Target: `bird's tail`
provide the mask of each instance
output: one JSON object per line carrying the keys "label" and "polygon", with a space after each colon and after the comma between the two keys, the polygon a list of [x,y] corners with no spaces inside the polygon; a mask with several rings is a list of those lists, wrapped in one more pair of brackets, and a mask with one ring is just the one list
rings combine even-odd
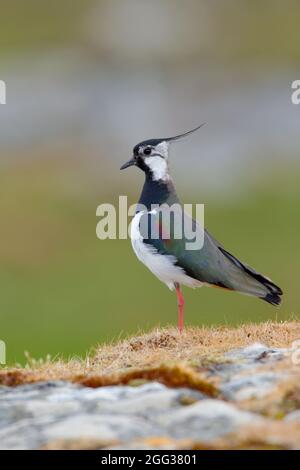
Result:
{"label": "bird's tail", "polygon": [[276,286],[278,290],[277,292],[270,293],[266,295],[266,296],[262,298],[264,300],[272,305],[277,306],[275,305],[280,305],[282,301],[281,295],[283,294],[282,290],[278,287]]}
{"label": "bird's tail", "polygon": [[282,300],[281,297],[284,294],[280,287],[275,284],[275,283],[265,276],[259,273],[249,266],[243,263],[236,258],[220,246],[220,249],[227,258],[229,259],[237,266],[247,275],[249,276],[249,281],[250,279],[254,280],[257,287],[257,292],[255,289],[253,284],[251,284],[251,289],[248,290],[245,285],[245,288],[241,287],[236,289],[248,294],[256,296],[275,306],[280,304]]}

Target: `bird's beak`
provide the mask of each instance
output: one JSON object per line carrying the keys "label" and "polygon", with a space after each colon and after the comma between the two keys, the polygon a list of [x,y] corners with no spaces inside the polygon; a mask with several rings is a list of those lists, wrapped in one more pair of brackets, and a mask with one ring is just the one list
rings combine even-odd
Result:
{"label": "bird's beak", "polygon": [[121,166],[120,170],[122,170],[135,165],[135,161],[133,157],[131,159]]}

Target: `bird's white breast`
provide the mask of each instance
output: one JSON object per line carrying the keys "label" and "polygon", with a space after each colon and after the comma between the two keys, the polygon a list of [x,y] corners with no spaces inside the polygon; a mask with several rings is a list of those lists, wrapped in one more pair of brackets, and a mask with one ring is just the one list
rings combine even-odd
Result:
{"label": "bird's white breast", "polygon": [[[140,231],[140,220],[142,216],[147,211],[141,211],[134,216],[131,225],[131,239],[133,250],[140,261],[147,266],[150,271],[170,288],[171,290],[175,288],[174,283],[177,283],[191,287],[200,287],[202,283],[188,276],[181,267],[175,265],[176,261],[175,256],[169,255],[161,255],[153,246],[144,243]],[[155,214],[155,211],[150,212]]]}

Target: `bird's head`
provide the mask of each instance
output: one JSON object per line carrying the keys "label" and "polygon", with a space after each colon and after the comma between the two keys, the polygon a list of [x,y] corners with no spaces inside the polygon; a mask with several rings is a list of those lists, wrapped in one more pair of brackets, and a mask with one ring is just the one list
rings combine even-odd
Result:
{"label": "bird's head", "polygon": [[164,180],[168,175],[168,165],[167,161],[168,159],[169,145],[174,142],[179,140],[191,134],[203,126],[203,124],[185,133],[172,137],[146,140],[139,143],[133,149],[133,157],[120,168],[122,170],[131,166],[137,166],[147,174],[149,174],[153,180]]}

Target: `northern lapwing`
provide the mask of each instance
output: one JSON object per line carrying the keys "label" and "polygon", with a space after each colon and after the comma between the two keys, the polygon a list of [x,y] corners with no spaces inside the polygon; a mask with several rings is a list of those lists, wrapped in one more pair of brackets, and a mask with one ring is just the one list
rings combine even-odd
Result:
{"label": "northern lapwing", "polygon": [[[175,187],[168,168],[168,156],[170,144],[187,136],[199,129],[202,125],[183,134],[172,137],[145,140],[134,147],[132,158],[120,168],[124,169],[135,165],[145,173],[145,180],[136,213],[131,223],[131,239],[133,248],[138,259],[143,263],[163,282],[172,290],[176,289],[178,304],[178,329],[182,333],[184,322],[184,300],[181,288],[182,284],[189,287],[212,286],[242,293],[260,298],[273,305],[279,305],[281,301],[282,290],[269,279],[238,259],[230,253],[203,228],[202,232],[204,237],[202,247],[196,250],[187,248],[184,237],[179,238],[174,235],[175,224],[184,223],[184,219],[190,217],[183,212],[183,218],[173,218],[173,226],[163,227],[160,210],[164,210],[174,205],[182,207],[176,192]],[[199,223],[191,219],[194,227],[199,227]]]}

